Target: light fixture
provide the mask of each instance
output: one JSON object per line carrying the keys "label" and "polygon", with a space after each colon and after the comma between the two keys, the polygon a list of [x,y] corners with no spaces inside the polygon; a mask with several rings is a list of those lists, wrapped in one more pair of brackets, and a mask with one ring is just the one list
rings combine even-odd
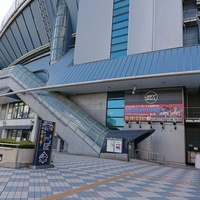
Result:
{"label": "light fixture", "polygon": [[130,129],[131,128],[131,124],[132,126],[131,121],[126,121],[126,125],[127,123]]}
{"label": "light fixture", "polygon": [[132,94],[135,94],[136,88],[136,86],[134,85],[132,90]]}
{"label": "light fixture", "polygon": [[141,121],[138,121],[135,123],[139,124],[139,128],[141,128]]}
{"label": "light fixture", "polygon": [[160,122],[160,123],[162,127],[163,130],[164,128],[164,122]]}
{"label": "light fixture", "polygon": [[131,128],[131,121],[128,122],[129,128]]}
{"label": "light fixture", "polygon": [[149,123],[151,130],[152,128],[152,122],[150,121],[148,121],[148,125]]}
{"label": "light fixture", "polygon": [[174,129],[176,130],[177,129],[176,122],[177,121],[173,121]]}

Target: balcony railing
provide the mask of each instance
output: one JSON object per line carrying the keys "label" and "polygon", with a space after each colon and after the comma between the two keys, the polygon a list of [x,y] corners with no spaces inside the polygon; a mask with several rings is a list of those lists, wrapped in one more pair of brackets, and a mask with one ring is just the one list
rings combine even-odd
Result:
{"label": "balcony railing", "polygon": [[185,107],[185,118],[188,119],[200,119],[200,107]]}
{"label": "balcony railing", "polygon": [[185,21],[195,19],[198,17],[198,11],[196,9],[192,9],[192,10],[183,11],[183,20]]}

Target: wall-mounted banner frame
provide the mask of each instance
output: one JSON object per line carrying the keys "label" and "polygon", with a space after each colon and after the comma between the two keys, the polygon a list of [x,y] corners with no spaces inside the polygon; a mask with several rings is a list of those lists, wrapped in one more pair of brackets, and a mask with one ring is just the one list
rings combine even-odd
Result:
{"label": "wall-mounted banner frame", "polygon": [[122,153],[123,145],[123,139],[121,138],[106,138],[107,141],[106,146],[106,150],[107,152]]}
{"label": "wall-mounted banner frame", "polygon": [[124,117],[125,121],[146,121],[159,122],[163,121],[168,122],[181,122],[183,121],[184,113],[182,90],[160,90],[156,91],[152,91],[138,92],[138,93],[134,95],[130,94],[125,94],[125,98]]}
{"label": "wall-mounted banner frame", "polygon": [[46,168],[53,167],[52,163],[51,165],[52,150],[53,144],[53,140],[55,129],[55,122],[40,120],[39,123],[37,139],[36,143],[34,159],[33,164],[35,167],[36,168]]}

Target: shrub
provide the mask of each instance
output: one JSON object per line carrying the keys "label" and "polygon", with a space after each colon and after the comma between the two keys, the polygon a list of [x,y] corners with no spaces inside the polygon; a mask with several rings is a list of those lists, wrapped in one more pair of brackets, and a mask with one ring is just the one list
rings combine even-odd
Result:
{"label": "shrub", "polygon": [[6,147],[10,147],[12,146],[8,144],[20,144],[18,145],[20,146],[15,146],[13,145],[12,148],[18,148],[16,147],[21,148],[34,149],[35,147],[35,143],[30,141],[19,141],[19,142],[15,140],[12,139],[0,138],[0,143],[6,143],[6,144],[2,146]]}

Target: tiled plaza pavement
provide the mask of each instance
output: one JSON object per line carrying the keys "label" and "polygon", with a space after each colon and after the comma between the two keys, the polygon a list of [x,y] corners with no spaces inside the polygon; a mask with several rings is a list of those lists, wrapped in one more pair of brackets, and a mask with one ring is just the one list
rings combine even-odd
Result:
{"label": "tiled plaza pavement", "polygon": [[0,168],[0,199],[13,200],[34,200],[38,199],[49,200],[55,199],[84,200],[160,200],[170,199],[171,200],[200,200],[200,170],[192,168],[183,168],[171,167],[135,160],[132,162],[127,162],[112,160],[80,156],[69,155],[62,153],[57,153],[54,157],[54,168],[44,169],[36,169],[24,168],[18,169]]}

